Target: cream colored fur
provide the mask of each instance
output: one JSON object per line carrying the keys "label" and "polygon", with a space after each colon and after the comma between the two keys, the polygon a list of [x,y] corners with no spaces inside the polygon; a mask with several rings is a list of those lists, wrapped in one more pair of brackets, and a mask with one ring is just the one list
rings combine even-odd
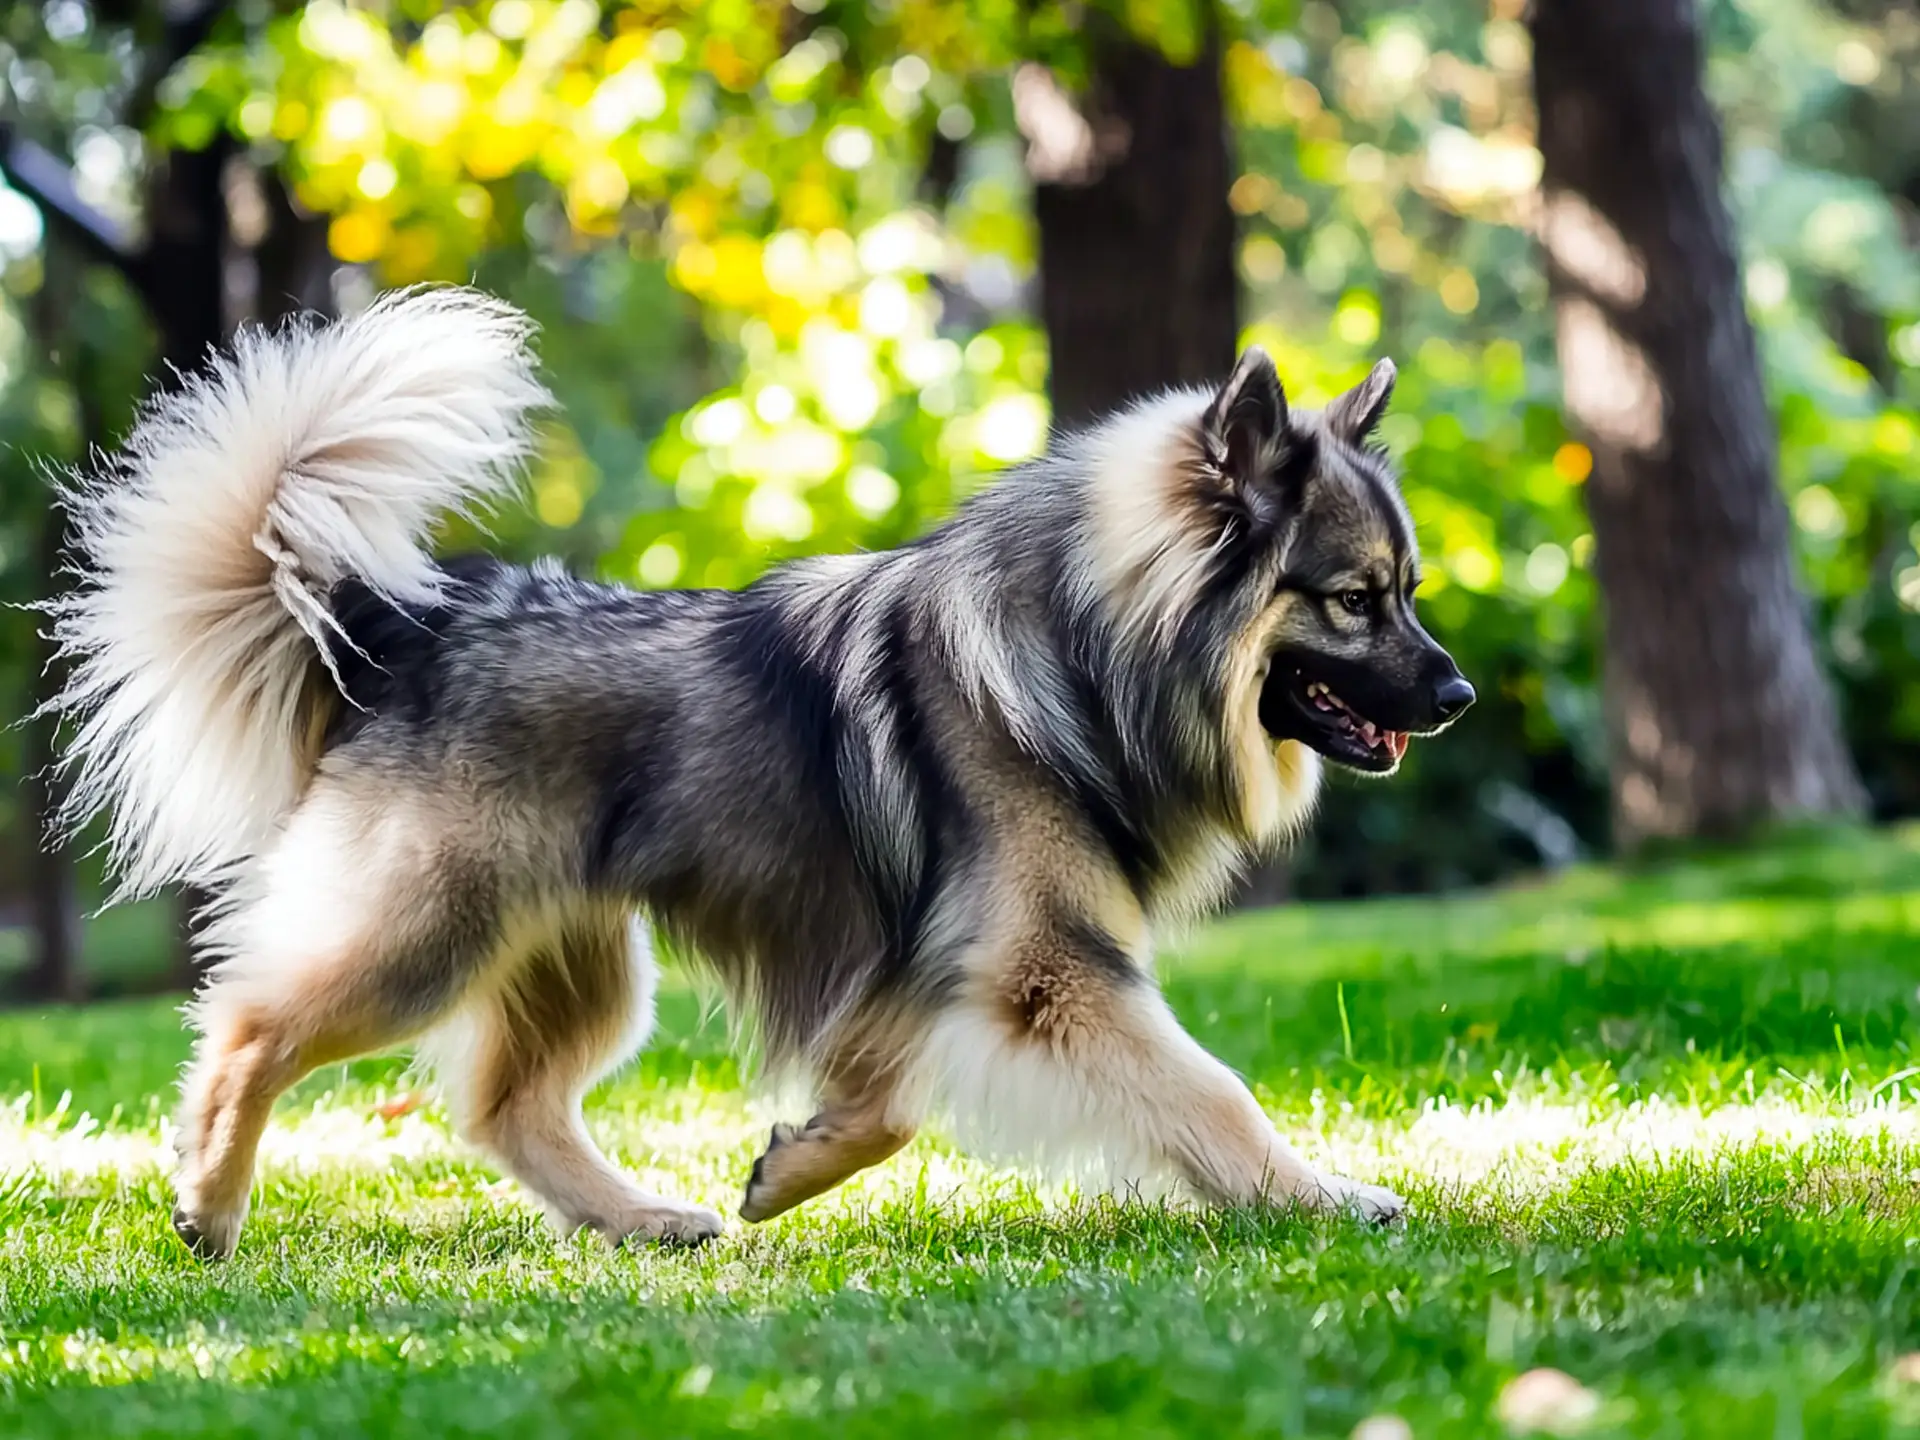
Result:
{"label": "cream colored fur", "polygon": [[80,721],[68,758],[76,769],[64,821],[75,830],[104,811],[121,896],[147,893],[168,882],[218,883],[258,850],[307,782],[302,706],[333,623],[325,603],[330,586],[351,576],[395,601],[429,600],[440,582],[423,542],[439,519],[509,490],[529,449],[528,413],[549,399],[534,377],[527,320],[509,305],[468,289],[419,289],[387,295],[362,314],[326,328],[242,334],[234,351],[149,406],[119,457],[66,492],[78,539],[83,585],[53,605],[55,637],[74,669],[55,707]]}

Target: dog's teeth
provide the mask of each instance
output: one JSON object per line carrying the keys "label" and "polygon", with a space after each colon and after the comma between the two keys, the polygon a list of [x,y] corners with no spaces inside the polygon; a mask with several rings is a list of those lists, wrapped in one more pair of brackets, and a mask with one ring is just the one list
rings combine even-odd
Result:
{"label": "dog's teeth", "polygon": [[1377,743],[1377,728],[1372,722],[1362,721],[1360,727],[1361,734],[1370,747]]}

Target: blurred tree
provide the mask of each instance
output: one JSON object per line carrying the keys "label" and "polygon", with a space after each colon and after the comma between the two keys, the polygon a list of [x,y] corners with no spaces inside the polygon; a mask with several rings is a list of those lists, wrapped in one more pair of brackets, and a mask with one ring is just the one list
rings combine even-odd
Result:
{"label": "blurred tree", "polygon": [[1542,238],[1554,300],[1567,411],[1594,453],[1587,495],[1603,602],[1603,670],[1617,838],[1624,842],[1736,832],[1775,817],[1857,812],[1864,796],[1844,744],[1794,575],[1789,516],[1776,479],[1776,441],[1739,280],[1731,220],[1721,198],[1720,130],[1701,86],[1702,46],[1695,0],[1537,0],[1531,14],[1543,179]]}
{"label": "blurred tree", "polygon": [[[67,790],[57,764],[57,719],[43,708],[61,682],[63,673],[44,628],[36,626],[31,658],[33,676],[23,762],[28,825],[33,845],[26,871],[28,913],[34,940],[32,957],[21,987],[25,997],[41,1001],[75,1002],[85,994],[86,979],[82,965],[80,911],[72,846],[60,832],[56,821]],[[76,397],[88,395],[87,376],[80,372],[89,359],[88,347],[69,329],[78,300],[79,266],[56,249],[49,251],[41,285],[30,312],[30,325],[50,364],[63,369]],[[69,541],[65,512],[40,499],[33,557],[41,594],[55,593]],[[75,407],[77,449],[82,453],[101,433],[96,412],[83,400]],[[42,477],[34,477],[35,489],[45,489]]]}
{"label": "blurred tree", "polygon": [[1014,112],[1025,139],[1038,239],[1039,310],[1050,357],[1048,387],[1056,425],[1081,425],[1167,387],[1218,380],[1232,368],[1239,331],[1238,288],[1234,267],[1235,219],[1227,199],[1234,175],[1220,74],[1220,19],[1206,4],[1174,35],[1142,40],[1096,9],[1084,16],[1085,91],[1073,97],[1050,68],[1034,60],[1021,65],[1011,81]]}

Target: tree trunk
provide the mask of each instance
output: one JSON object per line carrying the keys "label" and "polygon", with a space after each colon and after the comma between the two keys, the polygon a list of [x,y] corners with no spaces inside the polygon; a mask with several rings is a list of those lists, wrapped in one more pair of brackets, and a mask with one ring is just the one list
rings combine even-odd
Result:
{"label": "tree trunk", "polygon": [[1701,84],[1702,46],[1694,0],[1536,0],[1531,13],[1543,183],[1542,236],[1554,302],[1567,412],[1594,455],[1587,493],[1603,607],[1603,665],[1616,837],[1628,847],[1652,838],[1734,834],[1774,818],[1856,812],[1863,800],[1793,573],[1788,515],[1776,479],[1776,441],[1741,291],[1730,216],[1721,197],[1721,134]]}
{"label": "tree trunk", "polygon": [[[28,905],[34,943],[32,962],[23,979],[23,995],[35,1001],[78,1001],[85,994],[80,913],[73,847],[62,833],[58,817],[67,788],[58,767],[58,721],[45,707],[62,686],[63,674],[50,640],[47,620],[35,624],[29,711],[23,748],[24,792],[34,845],[27,867]],[[29,316],[36,343],[73,390],[78,418],[76,457],[84,464],[91,446],[101,438],[74,312],[79,302],[77,269],[57,246],[48,245],[42,284]],[[52,502],[51,490],[37,476],[30,481],[44,497],[34,561],[41,596],[54,597],[63,590],[69,535],[66,510]]]}
{"label": "tree trunk", "polygon": [[1180,384],[1216,383],[1232,369],[1237,343],[1237,291],[1234,264],[1235,221],[1227,198],[1234,174],[1221,86],[1218,26],[1210,23],[1195,64],[1178,66],[1154,47],[1129,40],[1094,11],[1087,20],[1091,83],[1087,96],[1070,98],[1043,66],[1023,66],[1015,81],[1016,115],[1028,141],[1039,243],[1040,313],[1050,341],[1052,406],[1058,424],[1081,424],[1145,394]]}

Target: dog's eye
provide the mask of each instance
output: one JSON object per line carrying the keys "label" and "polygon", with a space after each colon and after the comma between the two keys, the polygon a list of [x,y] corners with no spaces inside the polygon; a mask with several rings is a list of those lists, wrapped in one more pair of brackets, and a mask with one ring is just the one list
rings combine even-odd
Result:
{"label": "dog's eye", "polygon": [[1371,594],[1361,589],[1341,593],[1338,598],[1340,605],[1351,614],[1363,617],[1371,612]]}

